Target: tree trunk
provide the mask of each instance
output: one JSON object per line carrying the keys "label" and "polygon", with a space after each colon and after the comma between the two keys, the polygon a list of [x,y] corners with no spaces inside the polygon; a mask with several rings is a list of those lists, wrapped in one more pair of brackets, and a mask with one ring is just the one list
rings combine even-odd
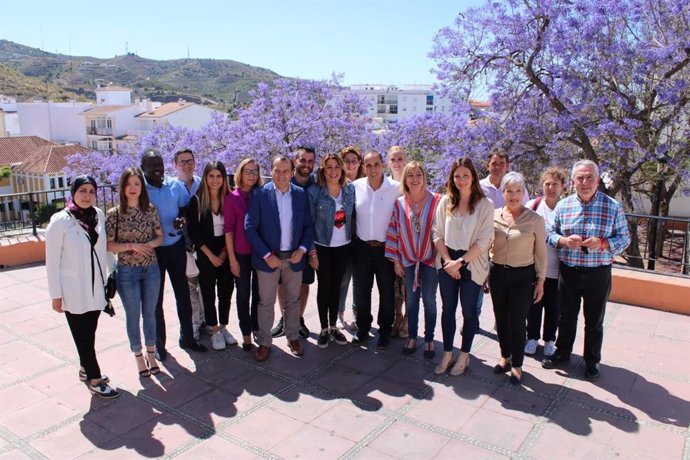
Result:
{"label": "tree trunk", "polygon": [[[631,237],[631,242],[625,253],[628,266],[636,268],[644,269],[644,262],[641,256],[639,244],[640,244],[638,232],[639,223],[638,223],[637,219],[628,219],[628,224]],[[629,178],[627,178],[622,181],[622,185],[620,190],[621,196],[621,201],[625,212],[628,213],[633,212],[633,207],[632,192]]]}

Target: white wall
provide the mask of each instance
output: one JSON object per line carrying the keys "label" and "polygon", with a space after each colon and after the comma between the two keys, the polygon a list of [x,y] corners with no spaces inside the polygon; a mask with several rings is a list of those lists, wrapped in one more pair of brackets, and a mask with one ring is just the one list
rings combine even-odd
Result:
{"label": "white wall", "polygon": [[93,105],[85,102],[66,102],[62,103],[50,102],[38,102],[34,103],[17,103],[17,111],[19,119],[21,136],[28,136],[35,135],[56,143],[63,143],[67,142],[76,143],[85,146],[87,138],[82,119],[79,114]]}
{"label": "white wall", "polygon": [[199,129],[205,125],[211,120],[214,110],[197,104],[194,104],[181,110],[179,110],[168,115],[165,118],[171,126],[182,127],[195,130]]}
{"label": "white wall", "polygon": [[111,113],[110,115],[113,121],[113,134],[115,137],[127,134],[138,129],[139,123],[139,119],[135,118],[138,114],[145,112],[145,108],[131,104],[129,107]]}
{"label": "white wall", "polygon": [[115,91],[103,89],[104,88],[99,89],[95,89],[97,101],[97,105],[128,105],[132,104],[131,91]]}

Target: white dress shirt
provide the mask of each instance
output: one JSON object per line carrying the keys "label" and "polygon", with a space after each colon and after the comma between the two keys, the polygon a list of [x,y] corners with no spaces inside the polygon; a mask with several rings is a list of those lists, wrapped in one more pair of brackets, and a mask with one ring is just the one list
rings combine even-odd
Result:
{"label": "white dress shirt", "polygon": [[287,251],[292,250],[292,235],[293,231],[292,224],[292,218],[293,214],[292,209],[292,202],[291,189],[290,186],[284,194],[277,187],[275,190],[276,199],[279,215],[281,235],[280,251]]}
{"label": "white dress shirt", "polygon": [[364,177],[356,180],[352,183],[354,187],[356,199],[355,205],[356,217],[356,233],[358,238],[364,241],[370,241],[374,240],[385,244],[388,229],[394,206],[396,199],[402,194],[400,188],[400,183],[388,177],[384,177],[382,184],[377,190],[373,190],[369,184],[368,178]]}

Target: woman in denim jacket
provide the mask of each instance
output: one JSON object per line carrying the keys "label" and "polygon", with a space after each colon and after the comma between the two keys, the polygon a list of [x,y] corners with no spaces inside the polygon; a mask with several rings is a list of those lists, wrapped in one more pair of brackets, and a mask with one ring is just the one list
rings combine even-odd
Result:
{"label": "woman in denim jacket", "polygon": [[331,340],[340,345],[347,345],[347,338],[336,328],[339,300],[339,289],[345,270],[345,266],[352,238],[355,195],[353,186],[347,182],[342,159],[337,154],[328,154],[321,160],[316,184],[307,190],[309,197],[311,214],[314,220],[315,233],[314,246],[309,253],[309,263],[318,273],[317,305],[321,324],[321,330],[317,343],[318,348],[326,348]]}

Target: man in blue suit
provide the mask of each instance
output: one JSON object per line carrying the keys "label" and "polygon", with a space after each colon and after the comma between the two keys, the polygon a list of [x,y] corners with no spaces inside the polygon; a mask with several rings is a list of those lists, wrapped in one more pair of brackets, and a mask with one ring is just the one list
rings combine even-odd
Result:
{"label": "man in blue suit", "polygon": [[303,356],[304,349],[299,339],[300,317],[299,297],[302,279],[302,271],[306,264],[305,252],[311,247],[313,240],[313,227],[307,195],[303,189],[289,182],[293,174],[294,165],[287,156],[279,156],[272,161],[272,181],[252,193],[245,221],[245,231],[252,248],[252,264],[258,274],[260,302],[258,307],[259,345],[255,356],[257,361],[262,362],[268,358],[272,342],[271,329],[273,325],[278,284],[281,279],[285,295],[284,328],[290,350],[295,356]]}

